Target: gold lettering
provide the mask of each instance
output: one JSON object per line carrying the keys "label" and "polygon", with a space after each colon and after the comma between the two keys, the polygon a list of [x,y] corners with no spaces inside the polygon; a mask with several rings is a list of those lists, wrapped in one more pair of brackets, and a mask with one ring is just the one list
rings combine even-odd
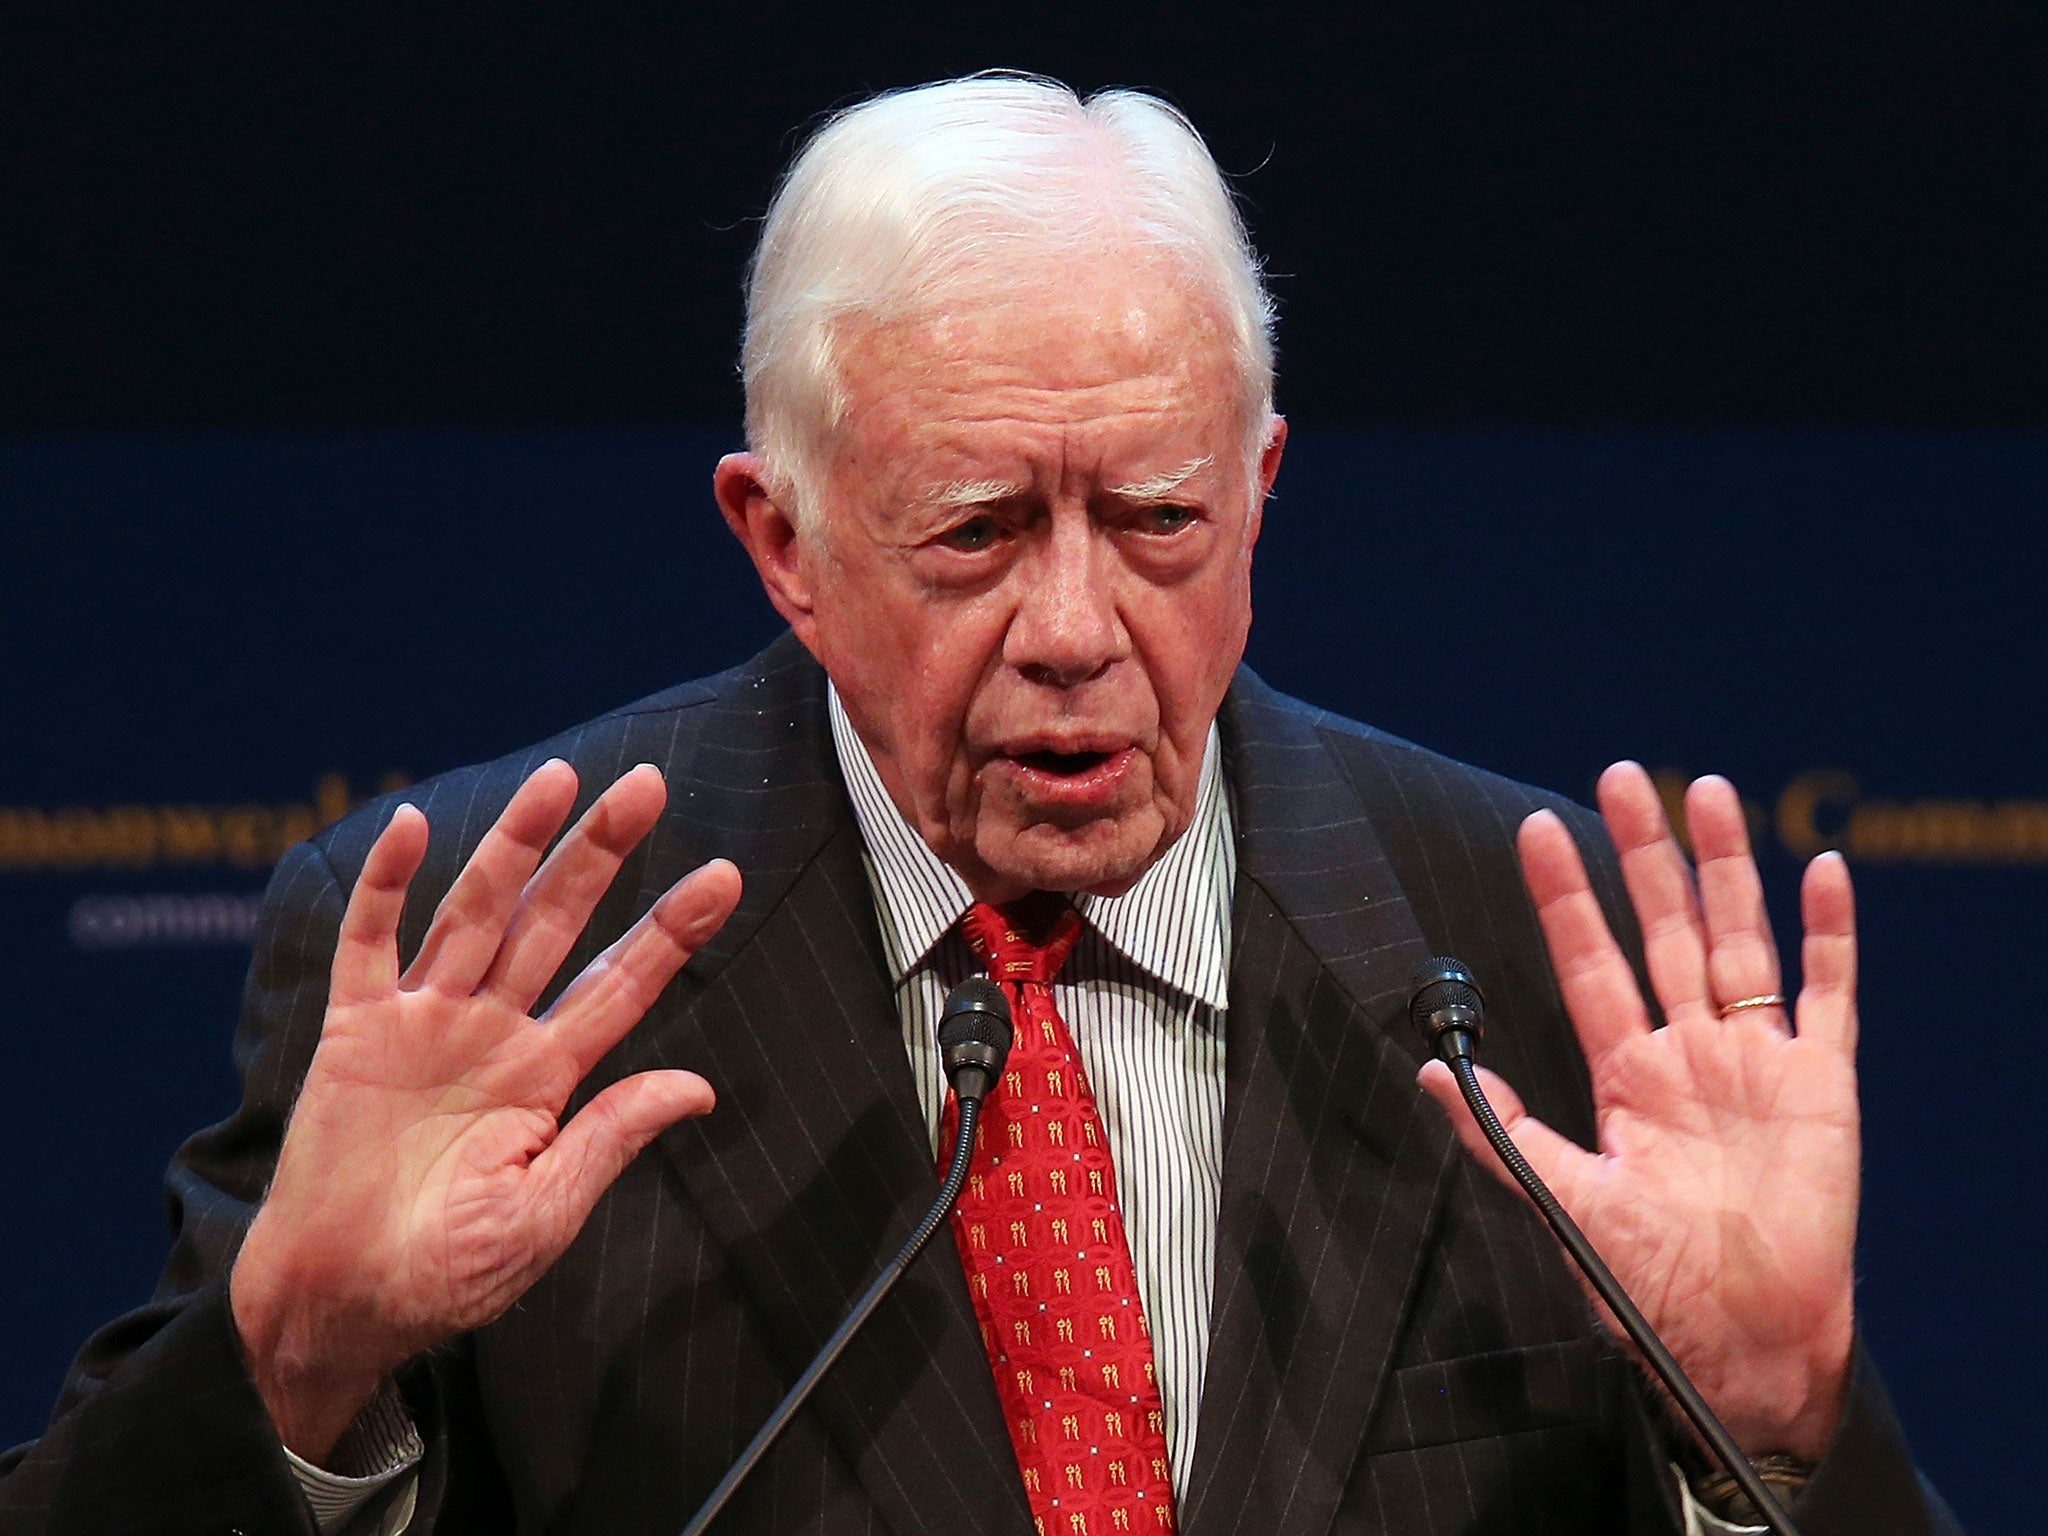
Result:
{"label": "gold lettering", "polygon": [[315,812],[320,826],[329,825],[347,815],[353,805],[346,777],[340,772],[328,772],[317,780],[314,793]]}
{"label": "gold lettering", "polygon": [[86,867],[97,862],[99,837],[98,818],[92,811],[82,807],[68,807],[59,810],[48,822],[48,862],[60,868],[71,869]]}
{"label": "gold lettering", "polygon": [[322,827],[313,808],[302,804],[290,804],[278,808],[274,832],[271,858],[273,862],[292,846],[313,836]]}
{"label": "gold lettering", "polygon": [[169,863],[211,863],[220,856],[220,838],[214,816],[199,807],[163,807],[159,817],[159,832],[165,861]]}
{"label": "gold lettering", "polygon": [[241,868],[256,868],[273,861],[275,834],[268,812],[261,806],[242,806],[225,809],[218,817],[218,836],[222,855],[228,863]]}
{"label": "gold lettering", "polygon": [[44,832],[44,819],[39,812],[26,809],[0,808],[0,868],[15,869],[32,869],[44,862],[46,839]]}
{"label": "gold lettering", "polygon": [[1785,787],[1778,800],[1776,818],[1779,839],[1789,853],[1804,860],[1838,845],[1839,834],[1822,829],[1819,813],[1823,807],[1855,801],[1860,791],[1855,778],[1838,770],[1819,770],[1800,775]]}
{"label": "gold lettering", "polygon": [[1994,808],[2001,850],[2006,856],[2018,861],[2033,862],[2048,861],[2048,801],[2009,801],[2000,803]]}
{"label": "gold lettering", "polygon": [[156,860],[158,848],[157,819],[149,809],[139,806],[113,807],[104,814],[102,832],[103,863],[138,868],[151,866]]}

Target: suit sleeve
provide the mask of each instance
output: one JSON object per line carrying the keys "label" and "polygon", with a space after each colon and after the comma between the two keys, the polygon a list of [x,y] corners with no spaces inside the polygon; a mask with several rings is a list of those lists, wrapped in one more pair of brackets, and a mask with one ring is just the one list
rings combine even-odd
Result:
{"label": "suit sleeve", "polygon": [[[226,1277],[273,1171],[286,1119],[319,1037],[345,889],[321,849],[300,844],[279,864],[263,906],[234,1049],[243,1098],[232,1117],[193,1136],[178,1152],[167,1175],[166,1196],[174,1243],[151,1303],[107,1325],[87,1340],[66,1378],[49,1427],[40,1439],[0,1455],[0,1536],[119,1536],[125,1532],[219,1536],[317,1536],[312,1515],[251,1377],[228,1304]],[[436,1529],[432,1508],[447,1491],[446,1374],[461,1357],[453,1351],[408,1368],[399,1381],[428,1448],[413,1533]]]}

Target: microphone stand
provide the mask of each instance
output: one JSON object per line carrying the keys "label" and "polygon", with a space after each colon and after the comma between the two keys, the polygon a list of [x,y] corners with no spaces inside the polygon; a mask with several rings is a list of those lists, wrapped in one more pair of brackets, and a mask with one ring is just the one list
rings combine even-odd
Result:
{"label": "microphone stand", "polygon": [[937,1199],[905,1244],[866,1291],[684,1529],[684,1536],[702,1536],[744,1479],[768,1451],[858,1331],[945,1222],[966,1183],[975,1141],[975,1133],[982,1105],[979,1097],[959,1097],[958,1131],[948,1168]]}

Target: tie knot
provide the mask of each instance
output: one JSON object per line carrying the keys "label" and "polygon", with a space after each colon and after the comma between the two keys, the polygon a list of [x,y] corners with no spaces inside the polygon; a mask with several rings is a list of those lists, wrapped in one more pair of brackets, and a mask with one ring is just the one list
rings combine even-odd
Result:
{"label": "tie knot", "polygon": [[1081,933],[1081,918],[1071,905],[1061,902],[1054,913],[1043,901],[1030,898],[1001,907],[977,902],[963,920],[963,928],[972,950],[989,967],[991,978],[1002,984],[1050,984],[1071,952]]}

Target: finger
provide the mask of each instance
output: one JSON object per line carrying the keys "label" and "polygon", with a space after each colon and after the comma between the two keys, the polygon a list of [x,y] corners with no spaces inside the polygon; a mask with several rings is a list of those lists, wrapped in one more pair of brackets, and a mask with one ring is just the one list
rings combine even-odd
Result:
{"label": "finger", "polygon": [[1802,952],[1803,983],[1797,1006],[1798,1033],[1802,1039],[1811,1039],[1853,1058],[1859,1028],[1856,1002],[1857,960],[1853,890],[1846,862],[1839,852],[1822,853],[1808,864],[1802,881],[1801,900],[1804,937]]}
{"label": "finger", "polygon": [[[1698,871],[1698,883],[1708,942],[1709,999],[1718,1011],[1725,1003],[1781,992],[1781,967],[1739,797],[1728,779],[1709,775],[1693,782],[1686,795],[1686,814]],[[1779,1007],[1744,1010],[1751,1018],[1790,1031],[1790,1014]]]}
{"label": "finger", "polygon": [[1597,1077],[1600,1063],[1611,1051],[1650,1030],[1650,1020],[1630,966],[1610,932],[1571,834],[1556,814],[1544,809],[1526,818],[1519,832],[1518,845],[1526,885],[1534,902],[1566,1007],[1588,1062]]}
{"label": "finger", "polygon": [[398,985],[397,933],[409,885],[424,857],[430,839],[425,815],[410,803],[400,804],[373,844],[354,885],[341,922],[331,973],[330,1006],[338,1007],[388,997]]}
{"label": "finger", "polygon": [[1651,982],[1669,1021],[1717,1014],[1708,984],[1706,943],[1693,876],[1666,818],[1654,785],[1639,764],[1621,761],[1603,772],[1598,787],[1599,802],[1620,856],[1624,878],[1641,927]]}
{"label": "finger", "polygon": [[402,984],[410,988],[428,986],[448,996],[469,996],[492,964],[523,888],[575,802],[577,779],[574,770],[559,758],[543,764],[520,785],[440,903],[421,948],[406,971]]}
{"label": "finger", "polygon": [[[1476,1069],[1487,1100],[1513,1143],[1540,1178],[1570,1208],[1565,1191],[1576,1189],[1596,1157],[1529,1114],[1518,1094],[1499,1076],[1482,1067]],[[1417,1078],[1424,1091],[1443,1108],[1465,1150],[1507,1186],[1520,1194],[1521,1188],[1474,1117],[1449,1066],[1434,1059],[1423,1066]]]}
{"label": "finger", "polygon": [[710,1111],[716,1097],[707,1081],[693,1072],[665,1070],[636,1074],[609,1085],[579,1111],[531,1166],[539,1208],[554,1213],[556,1257],[573,1240],[601,1195],[645,1146],[664,1130],[682,1120]]}
{"label": "finger", "polygon": [[522,892],[506,934],[480,990],[527,1013],[558,970],[626,858],[657,821],[665,803],[666,787],[658,768],[642,763],[611,784],[549,855]]}
{"label": "finger", "polygon": [[550,1009],[546,1019],[577,1062],[579,1072],[587,1073],[635,1025],[693,953],[719,929],[738,901],[742,886],[737,868],[722,858],[703,865],[672,887],[639,922],[586,968]]}

